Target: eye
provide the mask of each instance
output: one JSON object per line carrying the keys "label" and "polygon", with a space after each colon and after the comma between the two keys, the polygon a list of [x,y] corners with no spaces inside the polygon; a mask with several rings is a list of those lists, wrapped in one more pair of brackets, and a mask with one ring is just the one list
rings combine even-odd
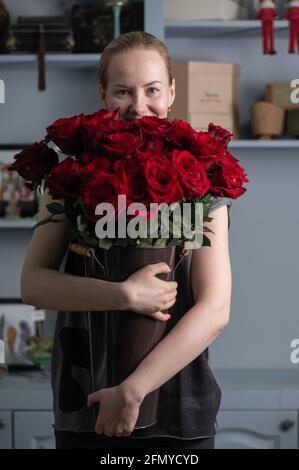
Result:
{"label": "eye", "polygon": [[147,90],[151,92],[150,94],[154,94],[155,92],[159,92],[160,90],[158,88],[154,87],[151,87]]}
{"label": "eye", "polygon": [[128,92],[128,90],[122,89],[119,90],[115,93],[118,95],[124,96],[125,95],[123,94]]}

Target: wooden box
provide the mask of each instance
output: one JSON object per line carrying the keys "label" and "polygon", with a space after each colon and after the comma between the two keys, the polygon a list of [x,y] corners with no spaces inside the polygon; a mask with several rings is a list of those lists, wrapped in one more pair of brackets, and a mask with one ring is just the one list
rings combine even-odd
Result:
{"label": "wooden box", "polygon": [[239,139],[239,131],[238,127],[234,121],[232,114],[208,114],[194,113],[190,113],[186,121],[195,129],[199,131],[207,131],[210,123],[213,123],[214,125],[218,125],[233,133],[234,135],[233,139]]}
{"label": "wooden box", "polygon": [[249,14],[247,4],[244,0],[207,0],[203,1],[197,0],[165,0],[165,18],[173,20],[228,20],[245,19],[249,17]]}
{"label": "wooden box", "polygon": [[[271,84],[266,87],[266,101],[270,102],[286,110],[299,109],[299,103],[292,103],[291,99],[291,95],[295,89],[290,86],[290,83],[274,83],[276,84]],[[298,96],[298,91],[297,94]]]}
{"label": "wooden box", "polygon": [[173,104],[171,108],[170,118],[178,118],[189,122],[192,117],[192,122],[196,122],[196,126],[208,125],[212,116],[214,120],[219,116],[218,121],[229,122],[229,126],[238,134],[239,122],[239,84],[240,66],[237,64],[217,62],[189,61],[176,61],[174,66],[176,89],[176,96]]}

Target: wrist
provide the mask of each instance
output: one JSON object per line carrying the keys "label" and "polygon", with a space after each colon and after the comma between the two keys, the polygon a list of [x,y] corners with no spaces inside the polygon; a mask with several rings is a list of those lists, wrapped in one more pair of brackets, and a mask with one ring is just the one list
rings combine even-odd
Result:
{"label": "wrist", "polygon": [[132,310],[132,301],[131,290],[129,285],[127,281],[125,281],[118,283],[119,285],[119,293],[121,310]]}
{"label": "wrist", "polygon": [[128,402],[133,402],[141,404],[146,395],[146,393],[137,381],[135,380],[130,376],[128,378],[123,381],[120,385],[120,387],[125,398]]}

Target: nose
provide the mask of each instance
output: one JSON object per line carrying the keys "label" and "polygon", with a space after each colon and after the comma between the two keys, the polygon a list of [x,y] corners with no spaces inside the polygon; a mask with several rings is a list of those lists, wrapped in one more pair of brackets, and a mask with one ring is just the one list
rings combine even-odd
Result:
{"label": "nose", "polygon": [[133,117],[141,117],[146,114],[146,97],[141,95],[143,94],[141,93],[137,93],[133,95],[132,94],[131,104],[130,102],[129,110],[129,114]]}

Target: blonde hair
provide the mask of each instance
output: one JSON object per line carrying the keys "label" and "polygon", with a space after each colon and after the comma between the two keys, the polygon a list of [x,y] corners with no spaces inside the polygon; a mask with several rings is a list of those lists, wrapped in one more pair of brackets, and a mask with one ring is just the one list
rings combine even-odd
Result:
{"label": "blonde hair", "polygon": [[114,39],[106,46],[101,56],[97,73],[98,79],[100,84],[103,89],[107,89],[107,72],[110,59],[120,52],[127,52],[138,49],[153,49],[159,52],[165,63],[167,69],[170,86],[174,77],[174,66],[173,61],[165,44],[155,36],[149,33],[141,31],[134,31],[125,33]]}

